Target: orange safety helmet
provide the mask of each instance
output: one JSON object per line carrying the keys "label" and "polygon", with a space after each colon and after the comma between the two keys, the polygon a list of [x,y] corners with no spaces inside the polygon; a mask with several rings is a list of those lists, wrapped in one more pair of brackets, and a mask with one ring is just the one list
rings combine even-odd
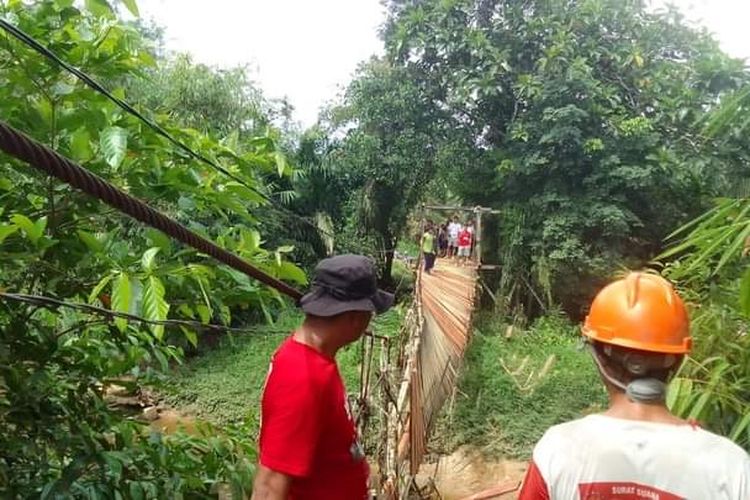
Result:
{"label": "orange safety helmet", "polygon": [[640,272],[631,272],[627,276],[608,285],[598,293],[594,300],[582,330],[583,334],[590,339],[601,343],[657,353],[682,354],[688,353],[692,346],[692,339],[689,332],[689,321],[685,305],[668,281],[657,275]]}

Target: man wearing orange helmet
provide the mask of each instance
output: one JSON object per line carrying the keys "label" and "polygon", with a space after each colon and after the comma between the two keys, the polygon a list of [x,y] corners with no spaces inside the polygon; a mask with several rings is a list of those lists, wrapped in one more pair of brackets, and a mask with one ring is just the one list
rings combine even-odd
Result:
{"label": "man wearing orange helmet", "polygon": [[750,458],[746,452],[727,439],[706,431],[671,414],[665,403],[667,383],[691,348],[688,316],[683,302],[667,281],[655,274],[631,273],[626,277],[605,287],[595,298],[582,330],[610,397],[610,408],[602,414],[591,415],[550,428],[537,444],[519,498],[525,500],[617,499],[622,500],[651,499],[665,500],[692,499],[750,500]]}

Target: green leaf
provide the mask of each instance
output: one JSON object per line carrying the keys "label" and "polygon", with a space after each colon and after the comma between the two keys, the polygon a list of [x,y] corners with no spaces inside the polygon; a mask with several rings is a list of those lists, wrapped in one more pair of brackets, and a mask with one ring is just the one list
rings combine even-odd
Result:
{"label": "green leaf", "polygon": [[151,246],[159,247],[161,249],[168,254],[170,252],[172,243],[169,237],[160,231],[152,228],[148,228],[145,232],[145,234],[148,239]]}
{"label": "green leaf", "polygon": [[195,313],[189,305],[183,303],[179,305],[178,310],[181,314],[192,319],[196,318],[195,317]]}
{"label": "green leaf", "polygon": [[79,237],[90,250],[95,253],[100,253],[104,251],[104,246],[96,237],[89,233],[85,231],[81,230],[76,230]]}
{"label": "green leaf", "polygon": [[103,452],[102,456],[107,464],[108,468],[108,472],[113,475],[115,478],[119,479],[122,473],[122,463],[114,453],[107,452]]}
{"label": "green leaf", "polygon": [[304,271],[300,268],[291,262],[287,261],[283,261],[279,267],[278,276],[279,278],[289,280],[303,285],[307,285],[307,277]]}
{"label": "green leaf", "polygon": [[230,308],[225,305],[221,305],[219,309],[222,323],[228,327],[231,323],[231,312]]}
{"label": "green leaf", "polygon": [[211,318],[212,312],[210,308],[204,304],[197,304],[195,308],[199,315],[202,323],[207,324],[209,323]]}
{"label": "green leaf", "polygon": [[[122,271],[117,277],[113,284],[112,291],[112,310],[119,312],[129,313],[130,311],[132,289],[130,280],[127,274]],[[115,323],[119,330],[125,332],[127,326],[127,321],[122,318],[115,318]]]}
{"label": "green leaf", "polygon": [[112,17],[114,13],[109,3],[105,0],[86,0],[85,3],[86,9],[90,11],[93,14],[98,17]]}
{"label": "green leaf", "polygon": [[[164,300],[165,290],[163,285],[158,277],[151,275],[146,280],[143,296],[143,316],[148,319],[161,321],[166,320],[170,305]],[[160,341],[163,337],[164,331],[164,325],[150,325],[151,330]]]}
{"label": "green leaf", "polygon": [[141,263],[144,270],[149,273],[153,271],[154,267],[154,262],[156,254],[162,249],[158,247],[149,248],[143,255]]}
{"label": "green leaf", "polygon": [[20,214],[16,214],[11,217],[12,222],[23,230],[29,240],[36,245],[39,240],[42,236],[47,223],[47,218],[43,217],[35,222],[33,222],[26,216]]}
{"label": "green leaf", "polygon": [[134,500],[142,500],[145,498],[143,489],[140,483],[136,481],[132,481],[129,483],[129,487],[130,497]]}
{"label": "green leaf", "polygon": [[256,230],[245,230],[243,229],[241,233],[243,245],[248,252],[254,252],[258,250],[260,246],[261,238],[260,233]]}
{"label": "green leaf", "polygon": [[198,341],[196,332],[190,328],[185,327],[181,327],[182,330],[185,337],[188,341],[193,347],[197,347]]}
{"label": "green leaf", "polygon": [[706,407],[711,401],[713,397],[713,391],[707,390],[701,394],[697,401],[692,407],[690,412],[687,419],[694,420],[698,420]]}
{"label": "green leaf", "polygon": [[127,149],[127,131],[120,127],[108,127],[100,134],[100,146],[105,160],[113,169],[118,169],[125,157]]}
{"label": "green leaf", "polygon": [[5,225],[0,225],[0,244],[9,236],[14,233],[18,231],[18,226],[14,224],[9,224]]}
{"label": "green leaf", "polygon": [[689,379],[677,377],[670,384],[667,396],[667,404],[671,411],[679,416],[683,416],[689,408],[691,402],[694,398],[693,387],[692,381]]}
{"label": "green leaf", "polygon": [[122,0],[125,5],[132,15],[136,17],[139,17],[139,10],[137,4],[135,0]]}
{"label": "green leaf", "polygon": [[283,153],[277,150],[274,155],[277,169],[278,176],[282,178],[287,170],[287,164],[286,159]]}
{"label": "green leaf", "polygon": [[102,290],[110,283],[113,278],[112,274],[104,276],[100,281],[94,288],[90,294],[88,300],[89,303],[93,303],[97,299],[98,299],[100,295]]}
{"label": "green leaf", "polygon": [[261,295],[258,299],[260,305],[267,324],[272,325],[274,324],[273,317],[269,311],[262,296]]}
{"label": "green leaf", "polygon": [[750,266],[744,273],[740,282],[739,299],[740,306],[740,310],[746,317],[750,317]]}
{"label": "green leaf", "polygon": [[70,149],[74,158],[80,161],[89,161],[93,156],[93,151],[91,145],[91,136],[87,129],[82,127],[72,133],[70,141]]}
{"label": "green leaf", "polygon": [[55,96],[63,96],[71,94],[75,90],[75,86],[64,82],[56,82],[51,88],[51,93]]}
{"label": "green leaf", "polygon": [[733,441],[737,441],[744,430],[750,428],[750,411],[743,416],[743,417],[733,428],[729,437]]}
{"label": "green leaf", "polygon": [[44,231],[46,228],[48,220],[46,216],[39,218],[34,224],[35,234],[36,236],[37,234],[37,239],[42,237],[41,236],[43,235]]}

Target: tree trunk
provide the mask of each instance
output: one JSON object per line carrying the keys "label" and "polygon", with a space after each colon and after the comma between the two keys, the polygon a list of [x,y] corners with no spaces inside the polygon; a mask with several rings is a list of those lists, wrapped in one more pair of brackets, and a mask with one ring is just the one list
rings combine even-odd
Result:
{"label": "tree trunk", "polygon": [[383,235],[384,249],[384,257],[382,260],[381,277],[382,285],[387,288],[391,288],[393,284],[392,274],[394,255],[397,240],[389,234],[385,235]]}

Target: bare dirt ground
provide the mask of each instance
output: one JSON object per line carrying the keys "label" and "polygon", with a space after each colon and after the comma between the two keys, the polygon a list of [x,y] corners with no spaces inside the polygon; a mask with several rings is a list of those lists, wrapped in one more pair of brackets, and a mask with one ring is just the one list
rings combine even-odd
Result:
{"label": "bare dirt ground", "polygon": [[417,484],[429,491],[431,483],[434,487],[430,498],[449,500],[466,500],[470,498],[483,499],[511,499],[517,496],[517,490],[501,495],[471,497],[481,492],[503,486],[513,488],[520,485],[527,467],[527,463],[508,460],[489,460],[483,457],[479,451],[470,447],[462,447],[450,455],[441,457],[437,462],[423,465],[417,477]]}

